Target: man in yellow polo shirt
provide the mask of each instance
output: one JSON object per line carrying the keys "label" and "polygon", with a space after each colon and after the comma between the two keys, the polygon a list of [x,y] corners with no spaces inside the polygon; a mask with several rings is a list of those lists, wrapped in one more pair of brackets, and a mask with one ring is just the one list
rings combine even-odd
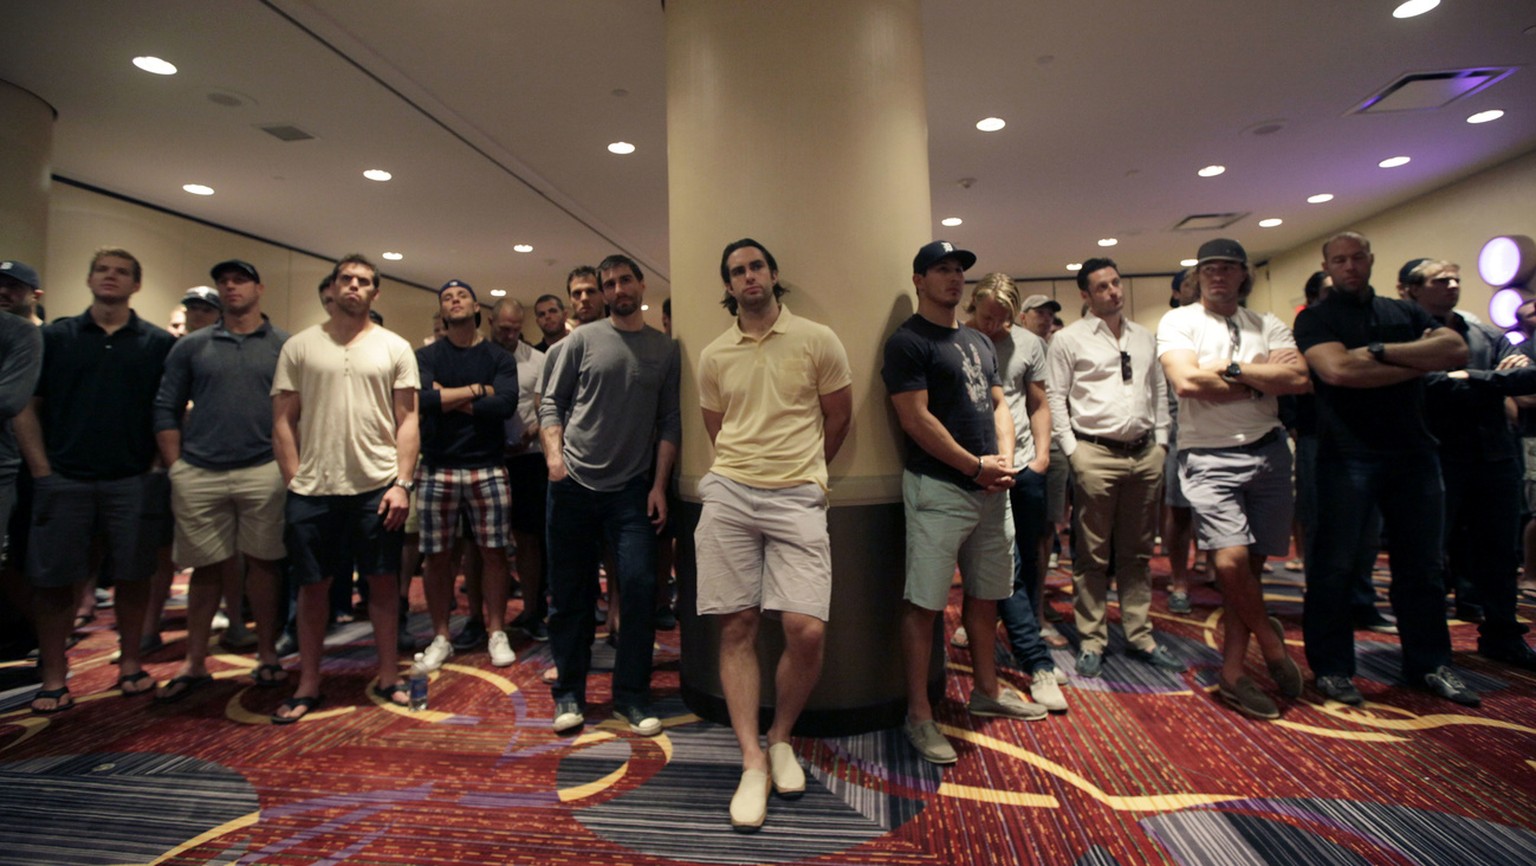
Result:
{"label": "man in yellow polo shirt", "polygon": [[[703,350],[699,364],[700,400],[705,426],[715,449],[715,462],[698,487],[703,507],[696,533],[698,569],[698,614],[721,616],[720,674],[732,726],[742,750],[744,772],[730,807],[731,824],[738,830],[754,830],[764,823],[770,786],[786,797],[804,792],[805,778],[788,737],[818,678],[822,663],[824,630],[830,607],[831,563],[826,521],[827,466],[847,436],[852,412],[851,375],[845,350],[830,328],[792,315],[781,303],[776,259],[759,243],[749,238],[727,244],[722,255],[723,304],[738,321]],[[775,674],[775,713],[764,753],[759,740],[760,674],[754,639],[764,612],[781,620],[786,645]]]}

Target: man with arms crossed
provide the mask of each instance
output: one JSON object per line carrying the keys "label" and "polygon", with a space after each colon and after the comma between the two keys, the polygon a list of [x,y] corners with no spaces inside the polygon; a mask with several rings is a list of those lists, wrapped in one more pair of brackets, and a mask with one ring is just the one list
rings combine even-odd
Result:
{"label": "man with arms crossed", "polygon": [[[624,626],[619,637],[612,685],[613,715],[644,736],[659,734],[662,723],[648,711],[653,635],[655,533],[666,523],[666,486],[680,445],[678,344],[644,323],[641,307],[646,285],[640,267],[628,257],[613,254],[599,265],[602,296],[611,312],[608,319],[585,324],[563,340],[547,362],[547,382],[539,409],[549,484],[547,543],[553,603],[549,626],[558,675],[551,691],[556,703],[553,730],[561,733],[579,728],[584,722],[586,684],[595,629],[596,576],[602,536],[616,557]],[[655,479],[649,478],[653,436],[655,440]]]}
{"label": "man with arms crossed", "polygon": [[538,386],[545,364],[545,355],[522,338],[525,310],[520,301],[503,297],[492,309],[491,320],[495,342],[513,355],[517,366],[518,391],[516,412],[504,424],[504,459],[512,495],[510,525],[515,547],[517,573],[523,589],[524,611],[509,625],[523,630],[536,641],[548,641],[544,542],[548,474],[541,447],[537,414]]}
{"label": "man with arms crossed", "polygon": [[1194,515],[1199,549],[1211,552],[1225,610],[1222,672],[1219,682],[1221,699],[1249,717],[1277,719],[1280,710],[1243,671],[1251,634],[1256,639],[1274,681],[1286,697],[1298,698],[1303,690],[1302,672],[1286,651],[1279,621],[1266,616],[1259,577],[1266,557],[1288,552],[1292,510],[1291,455],[1279,417],[1276,395],[1302,393],[1310,388],[1305,364],[1289,331],[1272,314],[1259,315],[1239,305],[1253,287],[1244,248],[1232,239],[1214,239],[1199,247],[1197,265],[1185,281],[1198,281],[1199,299],[1165,314],[1158,328],[1157,349],[1170,386],[1177,394],[1180,427],[1176,470]]}
{"label": "man with arms crossed", "polygon": [[921,756],[934,764],[956,763],[956,751],[936,726],[927,690],[935,617],[945,607],[957,563],[965,585],[965,617],[974,669],[974,687],[967,708],[974,715],[1029,719],[1044,719],[1048,711],[997,682],[995,653],[997,602],[1012,595],[1014,534],[1007,493],[1014,483],[1014,431],[990,340],[976,330],[959,326],[957,312],[964,287],[964,271],[976,262],[975,254],[938,240],[921,247],[913,263],[918,310],[885,341],[882,375],[907,441],[902,490],[906,520],[906,607],[900,628],[909,708],[904,732]]}
{"label": "man with arms crossed", "polygon": [[[737,829],[755,829],[765,822],[769,783],[783,795],[802,794],[806,782],[788,737],[820,674],[831,587],[830,546],[826,526],[827,463],[836,455],[849,429],[852,409],[851,374],[844,348],[830,328],[792,315],[778,300],[784,292],[773,255],[751,238],[728,244],[722,255],[723,304],[738,321],[702,351],[699,364],[700,400],[704,423],[716,451],[715,461],[698,486],[703,506],[697,530],[699,614],[721,616],[720,672],[732,726],[742,750],[744,771],[729,811]],[[759,740],[760,674],[755,640],[763,611],[781,620],[786,646],[775,673],[775,710],[765,755]]]}
{"label": "man with arms crossed", "polygon": [[338,576],[349,580],[353,565],[370,582],[369,609],[379,664],[374,696],[401,706],[408,704],[408,689],[400,678],[397,660],[398,575],[402,536],[419,449],[417,364],[408,342],[372,322],[368,313],[380,290],[377,268],[360,254],[344,257],[332,272],[330,319],[294,335],[283,347],[273,384],[274,450],[289,492],[286,503],[286,547],[299,589],[298,614],[300,681],[294,695],[271,717],[274,724],[295,723],[321,704],[321,664],[331,581]]}
{"label": "man with arms crossed", "polygon": [[252,672],[257,686],[274,686],[287,679],[275,650],[280,580],[276,563],[286,555],[283,547],[285,488],[272,448],[272,406],[269,396],[280,352],[289,335],[271,324],[259,308],[264,289],[254,265],[232,259],[217,265],[210,271],[221,301],[222,321],[190,332],[172,348],[155,402],[155,432],[163,462],[169,467],[174,521],[174,561],[193,570],[188,594],[186,658],[179,672],[155,696],[159,702],[177,701],[212,680],[205,667],[211,625],[228,572],[240,565],[235,555],[242,554],[249,569],[249,593],[257,624],[259,666]]}

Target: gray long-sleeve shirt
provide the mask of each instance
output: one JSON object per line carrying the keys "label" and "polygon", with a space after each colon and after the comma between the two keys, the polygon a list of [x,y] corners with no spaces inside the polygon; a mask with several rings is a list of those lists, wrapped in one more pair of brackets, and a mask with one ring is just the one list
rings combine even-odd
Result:
{"label": "gray long-sleeve shirt", "polygon": [[[222,323],[190,333],[176,342],[166,359],[164,372],[154,404],[154,431],[181,430],[181,456],[192,466],[213,471],[225,471],[264,464],[274,459],[271,437],[273,421],[270,393],[280,351],[289,334],[264,319],[262,326],[248,335],[229,333]],[[186,414],[189,399],[195,408]]]}
{"label": "gray long-sleeve shirt", "polygon": [[680,444],[679,382],[680,364],[678,344],[651,326],[635,332],[618,330],[608,319],[583,325],[560,343],[560,351],[551,353],[539,415],[542,426],[558,425],[564,427],[564,458],[569,475],[585,488],[611,492],[650,470],[656,439]]}

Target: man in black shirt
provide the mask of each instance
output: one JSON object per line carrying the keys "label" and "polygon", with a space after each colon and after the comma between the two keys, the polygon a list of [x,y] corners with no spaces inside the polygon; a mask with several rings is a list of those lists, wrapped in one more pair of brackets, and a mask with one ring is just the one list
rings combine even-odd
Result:
{"label": "man in black shirt", "polygon": [[1463,367],[1469,354],[1465,340],[1414,305],[1377,296],[1369,283],[1374,259],[1366,238],[1348,231],[1330,238],[1323,246],[1323,268],[1333,280],[1333,291],[1324,302],[1299,314],[1294,332],[1313,374],[1319,430],[1317,526],[1311,537],[1303,624],[1308,660],[1324,696],[1352,705],[1364,702],[1353,682],[1355,659],[1350,601],[1356,559],[1366,537],[1372,503],[1379,508],[1387,530],[1392,580],[1390,596],[1402,639],[1404,680],[1449,700],[1475,707],[1480,701],[1450,666],[1451,648],[1445,616],[1442,556],[1444,494],[1436,443],[1426,423],[1424,374]]}

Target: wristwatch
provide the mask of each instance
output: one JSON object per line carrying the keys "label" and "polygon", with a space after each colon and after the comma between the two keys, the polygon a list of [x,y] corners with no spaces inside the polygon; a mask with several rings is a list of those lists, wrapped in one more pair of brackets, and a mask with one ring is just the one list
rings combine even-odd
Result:
{"label": "wristwatch", "polygon": [[1243,374],[1239,362],[1233,361],[1220,373],[1221,378],[1230,382],[1236,380]]}
{"label": "wristwatch", "polygon": [[1372,358],[1378,362],[1383,364],[1387,363],[1385,356],[1385,345],[1381,342],[1373,342],[1368,345],[1368,351]]}
{"label": "wristwatch", "polygon": [[408,493],[414,492],[415,485],[413,481],[403,481],[397,478],[393,483],[393,484],[403,489]]}

